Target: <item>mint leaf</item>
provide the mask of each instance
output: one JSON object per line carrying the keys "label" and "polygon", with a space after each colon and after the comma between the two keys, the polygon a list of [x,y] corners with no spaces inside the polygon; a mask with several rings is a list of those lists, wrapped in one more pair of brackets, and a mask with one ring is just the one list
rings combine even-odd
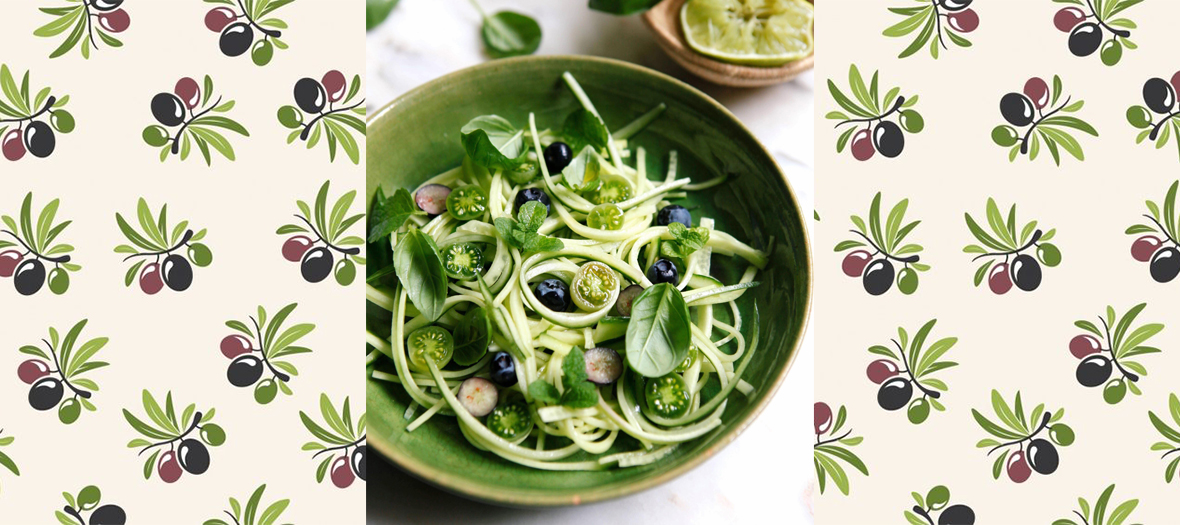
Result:
{"label": "mint leaf", "polygon": [[572,408],[589,408],[595,406],[598,401],[598,393],[597,388],[594,384],[587,381],[582,381],[566,391],[561,400],[562,405]]}
{"label": "mint leaf", "polygon": [[555,251],[563,249],[564,245],[561,240],[541,235],[536,232],[544,221],[547,214],[542,204],[534,201],[522,206],[518,214],[519,221],[506,217],[500,217],[493,220],[498,233],[508,244],[525,252],[538,252]]}
{"label": "mint leaf", "polygon": [[548,212],[544,205],[536,201],[530,201],[521,206],[517,214],[517,220],[520,227],[526,231],[531,232],[537,232],[543,224]]}
{"label": "mint leaf", "polygon": [[530,233],[522,248],[524,252],[535,252],[535,253],[556,251],[564,249],[564,244],[560,239],[549,237],[534,233]]}
{"label": "mint leaf", "polygon": [[559,393],[554,385],[543,380],[537,380],[529,385],[529,392],[532,397],[542,402],[549,404],[559,404]]}
{"label": "mint leaf", "polygon": [[400,187],[390,198],[386,198],[382,190],[377,192],[370,217],[371,228],[369,233],[368,242],[372,243],[390,235],[402,227],[407,220],[418,211],[412,197],[406,189]]}
{"label": "mint leaf", "polygon": [[675,239],[661,243],[660,253],[667,257],[685,260],[694,252],[706,246],[709,239],[709,230],[703,227],[689,228],[678,222],[674,222],[668,225],[668,230]]}
{"label": "mint leaf", "polygon": [[498,217],[493,220],[496,229],[500,236],[508,243],[512,244],[515,239],[513,233],[516,229],[516,221],[510,218],[504,217]]}
{"label": "mint leaf", "polygon": [[572,385],[586,381],[588,377],[585,368],[584,354],[581,348],[575,346],[571,350],[564,358],[562,364],[563,378],[565,384]]}

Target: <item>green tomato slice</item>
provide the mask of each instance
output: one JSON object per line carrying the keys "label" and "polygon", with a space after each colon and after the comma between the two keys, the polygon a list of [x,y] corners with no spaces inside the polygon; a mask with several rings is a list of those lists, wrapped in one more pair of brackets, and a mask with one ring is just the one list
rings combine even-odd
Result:
{"label": "green tomato slice", "polygon": [[450,362],[453,354],[454,345],[452,335],[442,327],[436,326],[428,326],[414,331],[407,337],[407,345],[409,356],[409,365],[412,370],[420,372],[430,372],[426,359],[430,359],[440,369]]}
{"label": "green tomato slice", "polygon": [[632,192],[630,187],[622,181],[614,180],[615,181],[606,182],[596,191],[590,195],[590,199],[594,204],[599,205],[606,203],[619,203],[627,200],[632,197]]}
{"label": "green tomato slice", "polygon": [[446,206],[451,215],[460,220],[471,220],[481,217],[487,210],[488,198],[485,192],[478,186],[469,185],[460,187],[452,191],[446,199]]}
{"label": "green tomato slice", "polygon": [[522,400],[497,406],[487,417],[486,426],[495,434],[507,440],[512,441],[527,435],[535,427],[527,406]]}
{"label": "green tomato slice", "polygon": [[699,352],[695,345],[690,345],[688,353],[683,361],[674,370],[675,373],[684,373],[698,360]]}
{"label": "green tomato slice", "polygon": [[661,377],[647,380],[645,388],[645,395],[647,407],[650,411],[661,417],[670,419],[679,417],[687,413],[691,399],[687,386],[681,376],[674,374],[670,374]]}
{"label": "green tomato slice", "polygon": [[472,243],[457,243],[445,247],[442,252],[445,273],[450,277],[459,280],[471,280],[482,270],[483,264],[482,252],[479,247]]}
{"label": "green tomato slice", "polygon": [[605,264],[597,261],[591,261],[581,265],[572,282],[572,299],[576,306],[587,311],[598,311],[612,302],[620,285],[620,279],[614,270]]}
{"label": "green tomato slice", "polygon": [[587,225],[592,228],[612,231],[621,229],[624,221],[624,211],[617,205],[613,203],[603,203],[593,208],[587,218]]}

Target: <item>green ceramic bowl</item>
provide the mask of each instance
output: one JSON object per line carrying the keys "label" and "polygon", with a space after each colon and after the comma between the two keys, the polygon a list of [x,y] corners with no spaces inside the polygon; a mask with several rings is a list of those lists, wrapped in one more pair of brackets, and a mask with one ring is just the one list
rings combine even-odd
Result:
{"label": "green ceramic bowl", "polygon": [[[578,103],[559,78],[567,70],[577,78],[610,128],[615,130],[663,101],[668,111],[631,141],[647,149],[648,173],[664,173],[668,150],[679,150],[679,174],[701,182],[724,172],[733,175],[724,185],[688,197],[696,217],[715,217],[718,228],[763,249],[774,239],[770,265],[756,278],[763,284],[744,296],[741,305],[745,319],[752,319],[755,303],[760,310],[760,345],[744,378],[757,389],[750,400],[735,391],[723,416],[724,424],[708,435],[679,446],[673,454],[648,466],[595,472],[550,472],[525,468],[473,447],[463,438],[453,417],[437,417],[408,434],[403,416],[410,399],[400,385],[369,380],[367,388],[368,443],[398,467],[438,487],[481,501],[517,506],[554,506],[593,502],[635,493],[667,481],[700,464],[736,438],[766,405],[786,375],[802,337],[810,305],[811,263],[803,217],[797,200],[771,155],[729,111],[706,95],[671,77],[629,63],[583,56],[540,56],[497,60],[441,77],[406,94],[369,117],[367,141],[367,189],[369,201],[380,185],[389,193],[399,187],[412,189],[426,179],[462,162],[459,128],[476,115],[496,114],[526,128],[529,111],[535,112],[539,127],[557,128]],[[735,282],[745,268],[744,260],[715,256],[713,275],[727,282]],[[772,448],[766,455],[786,453]]]}

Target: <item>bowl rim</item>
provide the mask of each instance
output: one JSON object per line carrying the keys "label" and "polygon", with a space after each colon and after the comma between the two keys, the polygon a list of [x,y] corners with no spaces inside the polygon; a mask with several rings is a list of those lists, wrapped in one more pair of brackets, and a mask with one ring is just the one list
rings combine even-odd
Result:
{"label": "bowl rim", "polygon": [[408,455],[399,453],[382,438],[368,440],[381,456],[398,468],[433,486],[469,499],[498,505],[522,507],[554,507],[598,502],[638,493],[665,483],[695,468],[730,444],[752,424],[774,397],[792,368],[808,330],[814,290],[813,262],[808,221],[804,217],[794,189],[772,153],[740,120],[721,104],[708,95],[683,81],[661,72],[625,61],[586,55],[541,55],[497,59],[461,69],[431,80],[404,93],[367,117],[366,124],[372,125],[401,105],[410,104],[422,94],[431,91],[437,84],[485,69],[526,62],[575,61],[596,63],[625,69],[672,84],[700,98],[749,135],[757,147],[772,163],[795,206],[795,218],[802,228],[807,288],[800,328],[791,344],[787,361],[762,398],[745,417],[732,426],[712,446],[688,458],[682,463],[656,476],[621,485],[569,493],[530,493],[521,495],[506,491],[487,490],[463,477],[436,471],[429,463]]}

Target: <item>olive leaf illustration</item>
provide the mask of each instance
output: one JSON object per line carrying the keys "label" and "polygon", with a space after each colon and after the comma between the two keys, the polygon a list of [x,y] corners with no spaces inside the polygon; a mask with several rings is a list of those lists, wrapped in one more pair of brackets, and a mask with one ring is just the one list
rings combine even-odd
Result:
{"label": "olive leaf illustration", "polygon": [[[16,476],[20,476],[20,471],[18,467],[8,454],[0,450],[0,466],[2,466]],[[12,444],[16,439],[12,436],[3,436],[3,429],[0,429],[0,447],[6,447]]]}
{"label": "olive leaf illustration", "polygon": [[[1133,50],[1139,47],[1129,38],[1132,30],[1137,28],[1137,24],[1128,18],[1114,17],[1123,11],[1142,2],[1144,0],[1053,0],[1057,3],[1070,4],[1078,7],[1065,7],[1055,12],[1054,25],[1058,30],[1069,33],[1068,47],[1072,55],[1079,57],[1087,57],[1100,50],[1100,59],[1106,66],[1114,66],[1122,59],[1124,49]],[[1106,40],[1106,32],[1111,32],[1111,37]]]}
{"label": "olive leaf illustration", "polygon": [[[203,0],[209,4],[219,4],[223,7],[216,7],[207,12],[204,21],[207,29],[219,33],[219,49],[225,56],[234,57],[250,52],[252,62],[258,66],[266,66],[273,58],[275,49],[285,50],[290,46],[280,39],[283,30],[288,28],[288,24],[281,19],[269,15],[295,0]],[[255,32],[262,33],[262,39],[255,41]]]}
{"label": "olive leaf illustration", "polygon": [[1075,130],[1097,137],[1098,133],[1090,124],[1077,117],[1065,114],[1079,112],[1085,104],[1082,100],[1073,101],[1071,96],[1060,102],[1064,87],[1059,76],[1054,75],[1051,89],[1045,81],[1038,77],[1031,78],[1026,82],[1022,93],[1012,92],[1002,96],[1000,103],[1000,111],[1007,124],[995,127],[992,132],[992,139],[997,145],[1009,149],[1009,160],[1014,162],[1018,155],[1027,155],[1030,161],[1036,160],[1043,147],[1048,150],[1056,165],[1061,166],[1061,149],[1080,161],[1084,161],[1084,153],[1081,145],[1070,130]]}
{"label": "olive leaf illustration", "polygon": [[[848,416],[844,405],[839,408],[833,421],[831,406],[822,402],[816,402],[814,408],[814,429],[816,436],[816,442],[814,446],[814,461],[821,495],[825,490],[829,476],[839,491],[845,495],[849,495],[849,478],[844,468],[840,464],[841,460],[868,477],[868,469],[860,458],[846,447],[852,447],[858,445],[863,441],[863,437],[852,436],[851,428],[840,435],[836,434],[843,428]],[[825,434],[830,437],[824,439]]]}
{"label": "olive leaf illustration", "polygon": [[[130,426],[143,437],[133,439],[127,444],[128,448],[138,448],[140,456],[151,451],[143,466],[144,479],[151,479],[153,470],[157,471],[161,480],[167,483],[175,483],[185,471],[195,476],[202,474],[210,467],[210,455],[206,445],[214,447],[222,445],[225,440],[225,432],[219,425],[212,423],[215,413],[214,407],[204,411],[198,410],[196,404],[190,404],[178,415],[175,409],[171,391],[167,392],[163,406],[145,389],[142,395],[143,409],[150,423],[144,421],[125,408],[123,414]],[[192,437],[194,430],[198,435]]]}
{"label": "olive leaf illustration", "polygon": [[[825,115],[826,119],[837,120],[836,128],[847,125],[853,125],[841,133],[835,146],[838,153],[850,146],[851,153],[856,160],[867,161],[877,152],[888,158],[894,158],[901,154],[905,145],[905,132],[917,134],[924,129],[924,120],[920,113],[912,109],[919,100],[917,94],[909,97],[901,96],[899,87],[890,88],[880,98],[879,73],[875,70],[867,86],[857,66],[851,64],[849,73],[850,97],[844,94],[832,80],[828,80],[829,92],[842,111],[831,111]],[[897,113],[897,124],[889,119]]]}
{"label": "olive leaf illustration", "polygon": [[228,521],[218,517],[204,521],[202,525],[274,525],[290,504],[290,499],[279,500],[269,504],[263,511],[262,499],[267,485],[263,484],[257,488],[243,506],[240,501],[233,497],[228,498],[230,509],[222,512],[231,519]]}
{"label": "olive leaf illustration", "polygon": [[1135,105],[1127,109],[1126,118],[1133,127],[1142,130],[1136,137],[1136,144],[1142,143],[1146,140],[1154,141],[1156,149],[1163,149],[1174,135],[1178,150],[1180,150],[1180,111],[1177,107],[1177,91],[1180,91],[1180,72],[1176,72],[1169,81],[1156,77],[1146,81],[1141,92],[1145,106]]}
{"label": "olive leaf illustration", "polygon": [[301,410],[299,414],[304,426],[315,439],[304,444],[301,450],[314,452],[312,459],[327,454],[320,462],[315,474],[317,483],[321,483],[328,476],[337,488],[346,488],[352,484],[355,478],[366,479],[366,461],[367,457],[366,432],[366,414],[362,413],[354,424],[351,414],[350,401],[346,396],[339,413],[325,393],[320,395],[320,411],[326,429]]}
{"label": "olive leaf illustration", "polygon": [[944,485],[939,485],[930,489],[925,496],[917,492],[912,492],[911,494],[916,504],[912,509],[904,511],[904,517],[910,525],[934,525],[936,516],[938,524],[973,525],[975,521],[975,512],[970,506],[962,504],[949,505],[950,501],[950,490]]}
{"label": "olive leaf illustration", "polygon": [[[1085,387],[1094,387],[1105,384],[1103,388],[1103,398],[1109,404],[1116,404],[1123,400],[1128,390],[1135,395],[1143,394],[1137,384],[1141,377],[1147,375],[1146,367],[1140,363],[1128,359],[1137,356],[1162,352],[1159,348],[1145,346],[1146,342],[1164,329],[1164,325],[1159,323],[1144,324],[1132,329],[1135,320],[1145,307],[1146,303],[1135,305],[1119,319],[1112,307],[1107,306],[1105,316],[1098,316],[1102,328],[1087,320],[1076,321],[1075,326],[1089,333],[1075,336],[1070,342],[1069,348],[1072,355],[1081,361],[1076,369],[1076,380]],[[1117,370],[1120,376],[1111,380],[1112,370]]]}
{"label": "olive leaf illustration", "polygon": [[[70,282],[69,273],[79,271],[81,266],[73,262],[70,255],[74,250],[73,245],[56,243],[57,237],[73,222],[68,220],[55,224],[55,219],[60,203],[58,199],[51,200],[37,215],[37,221],[33,221],[32,193],[28,193],[22,203],[18,221],[7,214],[0,217],[7,229],[0,230],[15,242],[0,237],[0,249],[17,248],[0,251],[0,277],[13,277],[15,288],[22,295],[34,295],[48,282],[49,288],[54,294],[61,295],[68,290]],[[46,274],[46,263],[53,263],[53,268]]]}
{"label": "olive leaf illustration", "polygon": [[[277,229],[276,234],[281,235],[298,234],[287,238],[282,247],[282,254],[289,262],[301,262],[301,273],[306,282],[315,283],[323,281],[329,274],[333,274],[338,284],[348,286],[354,281],[357,272],[356,265],[365,265],[365,258],[361,256],[359,246],[364,244],[364,238],[348,234],[348,229],[364,217],[363,213],[349,216],[348,214],[356,195],[355,189],[340,196],[328,210],[328,195],[331,181],[325,181],[317,194],[314,204],[314,209],[301,199],[296,202],[299,212],[294,216],[301,222],[283,225]],[[341,257],[340,261],[335,261],[332,251],[339,253]]]}
{"label": "olive leaf illustration", "polygon": [[1072,517],[1059,519],[1052,522],[1052,525],[1123,525],[1137,507],[1139,500],[1134,499],[1123,502],[1115,507],[1108,514],[1107,510],[1111,508],[1111,498],[1116,485],[1112,484],[1102,492],[1091,508],[1090,504],[1085,498],[1078,497],[1079,510],[1072,511],[1080,520],[1076,521]]}
{"label": "olive leaf illustration", "polygon": [[121,506],[114,504],[98,505],[102,500],[102,492],[96,485],[88,485],[80,490],[76,495],[66,492],[61,493],[67,504],[61,510],[55,511],[55,517],[61,525],[109,524],[114,525],[124,525],[127,520],[126,512]]}
{"label": "olive leaf illustration", "polygon": [[857,215],[850,216],[855,229],[849,230],[859,238],[842,241],[835,246],[835,251],[840,252],[851,250],[842,261],[842,268],[846,276],[862,278],[865,291],[874,296],[883,294],[892,288],[894,281],[894,262],[902,264],[902,270],[896,274],[898,289],[905,295],[913,294],[918,288],[918,272],[928,271],[931,266],[919,262],[923,246],[911,243],[902,244],[907,237],[922,221],[904,222],[909,200],[905,198],[894,205],[885,221],[881,220],[881,202],[882,194],[878,191],[871,204],[867,222]]}
{"label": "olive leaf illustration", "polygon": [[[1145,201],[1149,214],[1142,215],[1149,220],[1150,224],[1141,223],[1132,225],[1126,229],[1125,234],[1139,236],[1132,245],[1131,252],[1133,258],[1141,262],[1150,262],[1150,275],[1157,282],[1164,283],[1172,281],[1180,272],[1180,243],[1176,241],[1180,218],[1177,213],[1176,202],[1177,192],[1180,187],[1180,181],[1176,181],[1169,187],[1162,206],[1151,200]],[[1163,235],[1164,239],[1158,237]]]}
{"label": "olive leaf illustration", "polygon": [[124,236],[131,244],[121,244],[114,249],[115,253],[126,255],[124,262],[139,258],[125,273],[125,286],[130,287],[138,279],[140,289],[149,296],[157,293],[166,285],[174,291],[184,291],[191,285],[193,278],[192,266],[205,267],[212,263],[212,251],[204,244],[199,242],[208,232],[204,229],[194,232],[187,220],[180,221],[170,231],[167,214],[167,203],[161,207],[158,215],[153,213],[145,199],[139,198],[136,217],[141,230],[136,229],[119,213],[115,213],[117,223]]}
{"label": "olive leaf illustration", "polygon": [[366,113],[363,96],[359,101],[353,102],[361,90],[361,78],[356,74],[349,83],[340,71],[330,70],[319,81],[309,77],[302,78],[295,84],[294,95],[297,106],[285,105],[278,110],[278,120],[285,127],[293,130],[286,139],[289,145],[297,139],[306,142],[308,149],[314,148],[323,137],[328,147],[330,161],[335,161],[338,144],[354,164],[359,164],[360,145],[353,133],[357,133],[363,137],[366,133],[366,123],[356,115],[363,117]]}
{"label": "olive leaf illustration", "polygon": [[51,38],[66,34],[65,40],[50,54],[50,58],[56,58],[64,55],[80,45],[81,56],[86,59],[90,57],[91,49],[99,50],[99,41],[110,47],[120,47],[124,44],[113,35],[124,32],[130,26],[130,16],[121,6],[124,0],[68,0],[65,6],[39,8],[41,12],[55,18],[33,32],[38,37]]}
{"label": "olive leaf illustration", "polygon": [[[72,114],[64,108],[70,99],[68,95],[57,97],[49,86],[36,91],[30,87],[30,72],[25,71],[19,86],[7,65],[0,64],[0,142],[5,159],[18,162],[27,152],[38,158],[49,157],[56,149],[56,140],[55,132],[67,134],[73,131],[76,123]],[[48,124],[42,119],[48,113]]]}
{"label": "olive leaf illustration", "polygon": [[[253,330],[242,321],[232,320],[226,322],[226,326],[241,333],[228,335],[221,341],[220,348],[223,355],[232,361],[227,370],[227,380],[236,387],[254,387],[254,399],[260,404],[267,404],[274,400],[278,392],[288,395],[294,394],[289,385],[293,377],[299,374],[298,369],[288,361],[290,356],[312,352],[310,348],[294,345],[302,338],[314,330],[315,325],[308,323],[295,324],[280,332],[281,327],[298,305],[294,302],[279,310],[272,318],[268,319],[266,310],[262,306],[258,306],[257,315],[249,317]],[[265,370],[271,377],[261,379]]]}
{"label": "olive leaf illustration", "polygon": [[171,155],[179,155],[180,160],[186,160],[195,145],[208,166],[212,166],[211,148],[230,161],[237,160],[233,147],[221,130],[231,131],[248,137],[249,133],[240,123],[226,116],[209,113],[228,113],[236,106],[233,100],[224,101],[222,95],[210,103],[215,88],[212,78],[205,74],[202,86],[190,77],[181,78],[176,84],[172,92],[160,92],[153,97],[150,104],[152,113],[157,123],[146,127],[142,133],[143,140],[150,146],[160,148],[160,159],[162,163]]}
{"label": "olive leaf illustration", "polygon": [[93,360],[95,356],[108,342],[108,338],[100,337],[81,342],[81,333],[88,322],[85,318],[74,325],[62,340],[56,328],[49,327],[49,340],[41,339],[48,351],[33,345],[22,346],[19,351],[34,358],[22,362],[18,368],[18,376],[25,383],[31,385],[28,400],[33,409],[44,411],[57,407],[58,417],[63,424],[72,424],[79,418],[83,408],[89,411],[97,411],[91,399],[100,388],[93,379],[82,376],[94,370],[108,366],[107,362]]}
{"label": "olive leaf illustration", "polygon": [[[932,376],[936,372],[957,366],[956,362],[939,360],[959,341],[954,337],[943,338],[922,349],[937,320],[929,321],[916,332],[912,340],[904,328],[898,327],[898,339],[890,340],[897,351],[885,345],[873,345],[867,351],[886,358],[872,361],[866,369],[869,379],[880,386],[877,398],[879,406],[888,411],[894,411],[908,405],[907,418],[912,424],[920,424],[928,418],[932,407],[938,411],[944,411],[945,407],[940,401],[942,394],[948,390],[947,383]],[[914,388],[921,392],[921,397],[913,400]],[[908,346],[910,355],[905,355]]]}
{"label": "olive leaf illustration", "polygon": [[[1169,394],[1168,414],[1177,427],[1172,427],[1162,418],[1155,413],[1150,411],[1148,413],[1150,421],[1157,431],[1167,441],[1160,441],[1153,444],[1150,449],[1154,451],[1163,451],[1162,459],[1166,459],[1173,454],[1180,452],[1180,398],[1175,394]],[[1166,483],[1171,483],[1175,477],[1180,466],[1180,454],[1172,459],[1165,468],[1164,477]]]}
{"label": "olive leaf illustration", "polygon": [[[1033,471],[1046,475],[1056,472],[1059,462],[1059,456],[1055,446],[1066,447],[1073,443],[1075,436],[1072,428],[1063,423],[1057,423],[1064,417],[1064,409],[1059,409],[1055,412],[1048,411],[1043,403],[1036,406],[1029,415],[1025,414],[1020,392],[1016,393],[1013,405],[1009,405],[997,390],[992,390],[991,396],[992,408],[999,422],[995,423],[973,408],[972,414],[980,427],[994,438],[986,438],[979,441],[975,447],[989,449],[987,455],[1001,452],[994,462],[992,469],[993,478],[997,479],[1006,468],[1008,478],[1017,483],[1027,481]],[[1050,440],[1037,436],[1046,431]]]}
{"label": "olive leaf illustration", "polygon": [[973,44],[962,35],[976,30],[980,22],[978,14],[968,7],[973,0],[919,0],[919,6],[907,7],[889,7],[889,11],[905,18],[884,30],[884,36],[899,38],[918,33],[911,42],[900,54],[898,58],[905,58],[913,55],[927,47],[933,59],[939,59],[940,51],[948,49],[946,39],[960,47],[969,47]]}
{"label": "olive leaf illustration", "polygon": [[[986,279],[990,290],[999,296],[1006,293],[1014,286],[1025,291],[1034,291],[1040,286],[1042,278],[1041,265],[1055,268],[1061,261],[1061,253],[1055,244],[1047,242],[1054,238],[1056,230],[1042,231],[1035,220],[1025,224],[1017,232],[1016,204],[1011,206],[1005,219],[994,199],[989,198],[985,210],[986,230],[968,213],[964,214],[968,228],[979,244],[970,244],[963,248],[964,253],[976,255],[971,261],[985,260],[975,273],[973,282],[977,288]],[[1035,248],[1036,257],[1023,252]]]}

